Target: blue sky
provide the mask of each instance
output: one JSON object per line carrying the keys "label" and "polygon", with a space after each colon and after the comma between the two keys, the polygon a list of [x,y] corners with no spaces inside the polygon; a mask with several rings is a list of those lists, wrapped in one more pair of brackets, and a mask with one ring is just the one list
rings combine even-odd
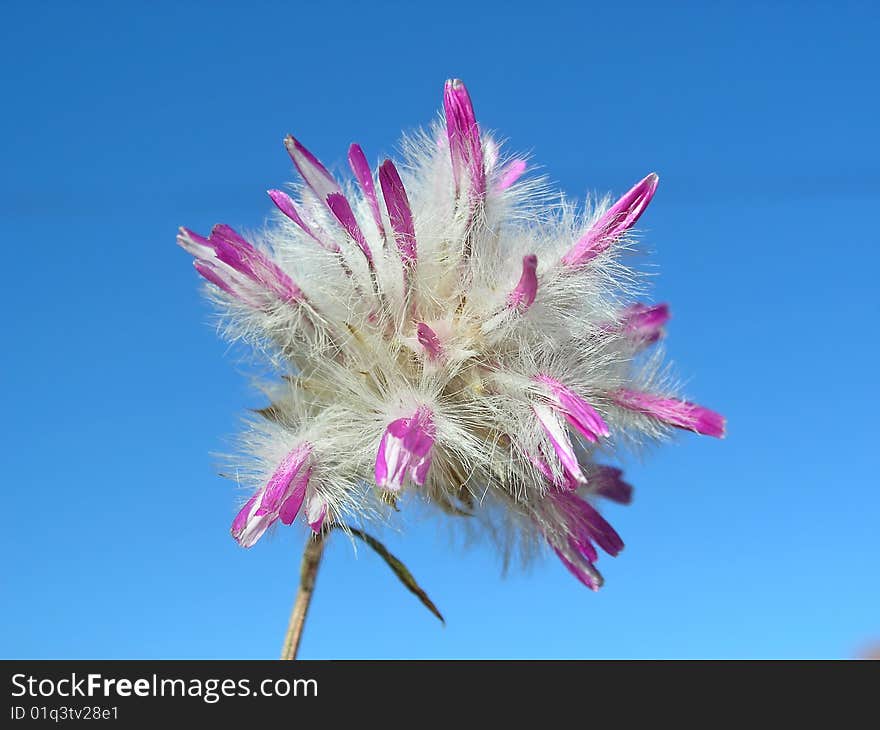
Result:
{"label": "blue sky", "polygon": [[440,522],[403,514],[401,534],[382,533],[447,616],[445,629],[396,583],[379,559],[336,538],[327,551],[302,649],[302,657],[848,657],[880,635],[880,498],[877,475],[878,237],[874,223],[880,192],[875,50],[880,18],[870,3],[458,3],[85,3],[3,3],[0,230],[4,248],[3,453],[5,527],[0,533],[0,657],[273,657],[281,646],[305,532],[297,525],[245,552],[227,534],[238,495],[217,473],[211,452],[222,451],[244,408],[261,403],[248,388],[238,356],[216,337],[188,257],[173,244],[178,225],[207,230],[215,221],[256,228],[271,212],[264,191],[294,176],[280,140],[290,131],[339,169],[350,141],[358,140],[373,158],[394,151],[398,134],[432,120],[447,76],[466,79],[483,125],[501,132],[570,195],[623,190],[652,169],[660,173],[661,187],[641,225],[654,252],[657,298],[673,304],[667,347],[692,397],[727,414],[730,436],[723,442],[688,435],[625,468],[637,491],[633,505],[606,510],[628,545],[619,558],[602,560],[607,586],[597,595],[582,588],[554,559],[502,577],[498,557],[485,546],[463,550]]}

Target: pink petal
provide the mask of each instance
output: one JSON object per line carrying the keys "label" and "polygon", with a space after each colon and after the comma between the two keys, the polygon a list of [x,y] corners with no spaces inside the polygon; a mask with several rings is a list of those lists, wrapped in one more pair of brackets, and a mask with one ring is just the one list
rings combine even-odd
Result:
{"label": "pink petal", "polygon": [[423,484],[430,466],[430,452],[433,445],[435,432],[432,415],[429,409],[421,406],[412,417],[398,419],[388,424],[379,445],[375,468],[375,477],[377,486],[398,492],[403,486],[408,471],[417,484]]}
{"label": "pink petal", "polygon": [[310,467],[301,472],[291,483],[286,493],[286,496],[279,512],[279,516],[283,524],[288,525],[292,523],[301,508],[312,472],[312,468]]}
{"label": "pink petal", "polygon": [[621,504],[628,504],[632,501],[633,487],[623,480],[623,472],[618,468],[606,466],[597,466],[589,477],[589,482],[593,492],[597,495]]}
{"label": "pink petal", "polygon": [[389,469],[386,454],[388,447],[389,432],[387,428],[380,441],[377,453],[377,457],[375,467],[375,480],[377,485],[385,488],[388,484],[387,478],[388,478]]}
{"label": "pink petal", "polygon": [[655,418],[672,426],[723,439],[725,433],[725,417],[711,410],[689,402],[621,388],[614,394],[615,400],[620,406]]}
{"label": "pink petal", "polygon": [[231,531],[233,536],[237,538],[242,533],[246,526],[249,518],[259,495],[259,493],[251,497],[245,504],[237,514],[232,524]]}
{"label": "pink petal", "polygon": [[301,177],[321,201],[325,201],[329,195],[336,193],[342,194],[341,187],[318,159],[290,135],[285,140],[285,146],[291,158]]}
{"label": "pink petal", "polygon": [[584,500],[579,500],[581,509],[583,513],[590,532],[590,537],[607,553],[612,556],[616,556],[623,549],[624,544],[618,533],[614,529],[589,503]]}
{"label": "pink petal", "polygon": [[485,174],[482,147],[479,129],[475,117],[472,103],[464,83],[457,79],[453,79],[446,82],[444,93],[444,106],[456,194],[461,190],[462,174],[466,170],[469,180],[469,196],[473,202],[482,198],[485,194]]}
{"label": "pink petal", "polygon": [[527,168],[527,164],[525,160],[521,159],[514,159],[505,166],[500,172],[500,177],[495,187],[496,192],[501,192],[512,186],[524,173]]}
{"label": "pink petal", "polygon": [[299,476],[301,471],[306,472],[304,468],[312,451],[312,446],[306,442],[295,447],[282,459],[269,479],[263,491],[263,496],[257,514],[277,513],[281,507],[282,503],[289,495],[291,491],[291,483],[296,484],[295,479]]}
{"label": "pink petal", "polygon": [[209,262],[196,259],[193,262],[194,266],[200,275],[208,281],[235,298],[240,298],[231,283],[225,280],[217,267]]}
{"label": "pink petal", "polygon": [[596,442],[599,437],[605,437],[610,435],[610,430],[605,422],[596,410],[572,390],[555,379],[545,375],[537,375],[534,380],[542,383],[548,388],[555,407],[562,412],[569,423],[589,441]]}
{"label": "pink petal", "polygon": [[355,216],[346,198],[340,193],[332,193],[326,197],[326,203],[335,217],[346,231],[357,244],[363,253],[370,265],[372,265],[373,261],[371,250],[358,224]]}
{"label": "pink petal", "polygon": [[523,257],[522,264],[522,273],[519,281],[516,287],[508,296],[508,307],[517,309],[521,312],[525,312],[533,303],[536,297],[538,285],[536,273],[537,261],[537,256],[534,254],[530,254]]}
{"label": "pink petal", "polygon": [[383,237],[385,233],[382,218],[374,185],[372,171],[361,147],[356,144],[352,144],[349,149],[348,157],[350,165],[364,196],[367,201],[378,230]]}
{"label": "pink petal", "polygon": [[602,584],[601,576],[591,563],[584,561],[583,565],[577,565],[568,558],[558,549],[554,547],[553,549],[557,556],[563,564],[579,581],[592,590],[597,591]]}
{"label": "pink petal", "polygon": [[420,344],[424,347],[428,354],[428,359],[434,361],[442,357],[443,352],[443,348],[435,332],[425,323],[419,323],[417,327],[417,338]]}
{"label": "pink petal", "polygon": [[412,265],[416,262],[417,252],[415,233],[412,213],[406,192],[397,170],[391,160],[385,160],[379,168],[379,180],[391,224],[400,253],[405,265]]}
{"label": "pink petal", "polygon": [[411,471],[411,475],[415,484],[419,486],[423,486],[425,482],[431,465],[432,459],[431,454],[425,456],[414,465]]}
{"label": "pink petal", "polygon": [[647,207],[655,193],[659,180],[657,174],[651,173],[634,186],[611,207],[576,243],[570,251],[563,256],[562,263],[568,266],[578,266],[583,265],[605,250],[616,240],[634,225]]}
{"label": "pink petal", "polygon": [[551,410],[542,404],[535,404],[531,407],[535,414],[563,467],[568,474],[581,485],[587,482],[581,470],[570,440]]}
{"label": "pink petal", "polygon": [[310,495],[306,501],[305,515],[307,523],[316,534],[321,532],[322,527],[328,511],[328,506],[326,500],[316,493]]}
{"label": "pink petal", "polygon": [[566,472],[564,472],[562,478],[555,477],[550,466],[547,462],[543,455],[537,456],[531,454],[527,454],[529,459],[544,477],[558,489],[569,491],[577,489],[580,485]]}
{"label": "pink petal", "polygon": [[191,230],[181,226],[176,240],[179,246],[196,258],[203,259],[210,259],[215,255],[214,250],[207,239]]}
{"label": "pink petal", "polygon": [[212,230],[208,243],[214,250],[217,258],[228,266],[267,288],[285,301],[302,301],[303,293],[283,271],[267,256],[256,249],[235,231],[225,224],[218,224]]}
{"label": "pink petal", "polygon": [[633,339],[640,341],[646,345],[651,344],[660,339],[664,325],[670,320],[669,306],[664,303],[651,306],[637,303],[624,310],[622,317],[623,330]]}
{"label": "pink petal", "polygon": [[339,247],[335,242],[327,243],[313,231],[311,227],[306,223],[296,208],[294,202],[287,194],[280,190],[268,190],[267,192],[273,202],[283,214],[296,224],[299,228],[323,247],[334,252],[339,252]]}

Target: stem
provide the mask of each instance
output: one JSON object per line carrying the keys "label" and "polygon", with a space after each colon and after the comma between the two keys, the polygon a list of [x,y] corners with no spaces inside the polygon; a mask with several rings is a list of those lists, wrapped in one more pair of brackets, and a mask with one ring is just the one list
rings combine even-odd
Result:
{"label": "stem", "polygon": [[300,570],[300,581],[296,597],[293,605],[281,655],[281,660],[292,660],[296,659],[308,610],[314,590],[317,574],[324,548],[325,535],[321,533],[313,538],[310,536],[304,549]]}

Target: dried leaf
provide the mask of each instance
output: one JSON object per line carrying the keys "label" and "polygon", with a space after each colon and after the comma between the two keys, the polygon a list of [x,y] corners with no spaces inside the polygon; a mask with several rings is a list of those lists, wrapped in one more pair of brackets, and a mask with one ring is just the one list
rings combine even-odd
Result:
{"label": "dried leaf", "polygon": [[253,412],[272,422],[278,423],[282,421],[282,414],[280,409],[272,403],[269,406],[258,409],[249,409]]}
{"label": "dried leaf", "polygon": [[[347,530],[370,547],[382,558],[408,590],[417,596],[424,606],[445,625],[445,620],[440,612],[403,563],[395,556],[380,542],[368,534],[358,529],[349,527]],[[333,527],[340,527],[338,524]]]}

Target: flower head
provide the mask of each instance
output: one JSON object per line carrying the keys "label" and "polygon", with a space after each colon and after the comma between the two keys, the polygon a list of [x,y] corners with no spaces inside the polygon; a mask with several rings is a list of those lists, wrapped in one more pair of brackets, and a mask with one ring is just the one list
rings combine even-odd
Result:
{"label": "flower head", "polygon": [[289,135],[283,143],[302,182],[289,191],[268,190],[278,216],[265,230],[247,237],[221,224],[206,237],[183,227],[177,241],[193,258],[233,337],[244,337],[278,369],[279,380],[265,386],[270,402],[249,425],[235,472],[255,490],[233,521],[232,536],[245,547],[252,545],[275,523],[289,524],[299,515],[315,531],[390,514],[391,506],[413,491],[448,515],[466,514],[531,542],[541,536],[578,580],[595,589],[603,583],[596,566],[600,551],[616,556],[623,541],[592,503],[600,498],[627,505],[633,492],[618,468],[597,463],[597,454],[612,455],[620,444],[665,437],[674,427],[722,437],[724,418],[681,398],[663,377],[656,346],[668,317],[668,306],[635,302],[637,275],[619,254],[632,244],[632,231],[657,191],[658,177],[650,173],[616,202],[579,212],[562,198],[548,203],[544,184],[528,177],[524,159],[505,156],[498,142],[479,125],[471,97],[461,80],[450,80],[443,91],[444,122],[408,140],[404,159],[373,164],[358,143],[347,148],[351,177],[336,176],[299,140]]}

